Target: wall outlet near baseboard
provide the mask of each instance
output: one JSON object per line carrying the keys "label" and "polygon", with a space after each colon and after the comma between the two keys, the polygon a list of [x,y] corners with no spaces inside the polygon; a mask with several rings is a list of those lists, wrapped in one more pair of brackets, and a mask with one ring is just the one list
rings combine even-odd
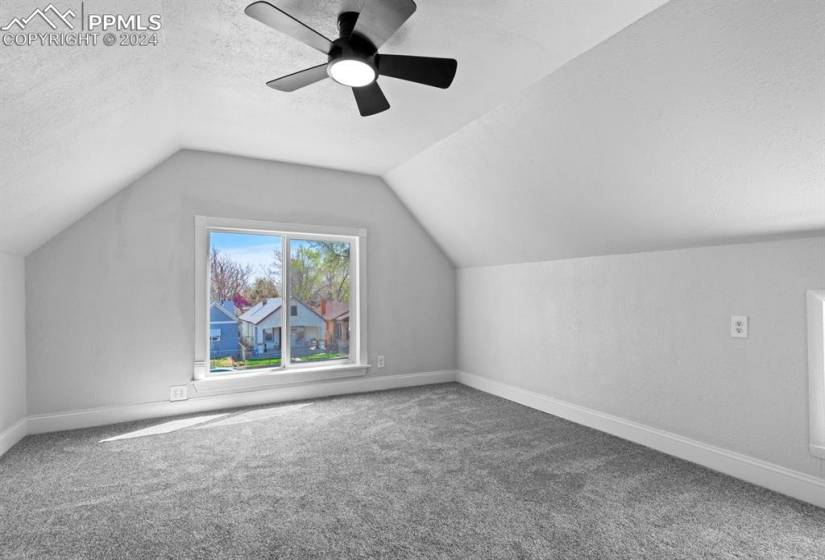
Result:
{"label": "wall outlet near baseboard", "polygon": [[738,338],[748,338],[749,324],[748,316],[731,316],[731,337]]}
{"label": "wall outlet near baseboard", "polygon": [[188,399],[188,389],[186,385],[182,385],[178,386],[170,386],[170,401],[182,401]]}
{"label": "wall outlet near baseboard", "polygon": [[383,355],[378,355],[377,357],[376,364],[377,368],[384,368],[385,366],[385,360]]}

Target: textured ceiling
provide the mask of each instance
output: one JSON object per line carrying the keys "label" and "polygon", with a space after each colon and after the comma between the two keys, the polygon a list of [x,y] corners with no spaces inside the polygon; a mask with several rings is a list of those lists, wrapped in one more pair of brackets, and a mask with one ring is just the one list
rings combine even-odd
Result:
{"label": "textured ceiling", "polygon": [[[45,47],[36,46],[12,47],[1,45],[0,62],[0,206],[0,250],[26,254],[174,151],[179,144],[170,118],[173,100],[161,61],[166,57],[167,48]],[[34,0],[4,0],[0,5],[0,25],[4,25],[14,16],[24,16],[42,4]],[[107,0],[101,3],[86,1],[87,6],[106,6],[106,11],[131,13],[136,2]],[[160,11],[161,1],[139,3],[147,13]],[[35,21],[27,31],[46,32],[51,31],[43,22]],[[74,5],[70,2],[64,2],[66,8]]]}
{"label": "textured ceiling", "polygon": [[386,180],[459,266],[489,265],[701,245],[825,230],[825,2],[814,0],[674,0],[387,174]]}
{"label": "textured ceiling", "polygon": [[[147,0],[85,0],[86,12],[163,14],[163,37],[159,47],[0,47],[2,51],[0,141],[3,173],[0,177],[0,251],[28,253],[181,146],[379,174],[385,172],[457,130],[662,4],[663,0],[420,0],[417,12],[384,47],[382,52],[456,57],[460,68],[452,88],[445,91],[388,79],[381,81],[393,109],[368,119],[359,117],[351,92],[327,80],[294,94],[275,93],[264,85],[274,77],[323,62],[323,56],[243,15],[247,1]],[[360,0],[291,0],[295,13],[330,36],[334,34],[335,17],[342,5],[351,8]],[[9,0],[0,5],[0,20],[4,23],[41,5],[37,0]],[[55,0],[55,6],[78,8],[79,0]]]}

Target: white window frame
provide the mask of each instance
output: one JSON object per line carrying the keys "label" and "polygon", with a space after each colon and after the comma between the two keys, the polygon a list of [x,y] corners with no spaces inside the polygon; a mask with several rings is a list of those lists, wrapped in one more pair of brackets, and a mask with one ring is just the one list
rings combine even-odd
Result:
{"label": "white window frame", "polygon": [[808,363],[809,373],[809,451],[814,456],[825,460],[825,290],[809,290],[807,294]]}
{"label": "white window frame", "polygon": [[[366,229],[270,222],[205,216],[195,216],[195,333],[193,381],[198,392],[208,392],[230,387],[246,390],[259,387],[317,381],[326,379],[364,375],[369,367],[368,360],[366,329],[366,257],[365,253],[367,234]],[[209,231],[221,231],[281,236],[283,258],[282,279],[284,301],[289,302],[289,239],[345,241],[351,243],[350,260],[351,291],[350,296],[350,355],[349,359],[302,363],[291,363],[289,352],[289,334],[290,304],[282,305],[281,352],[281,367],[265,368],[219,376],[210,375],[209,296]]]}

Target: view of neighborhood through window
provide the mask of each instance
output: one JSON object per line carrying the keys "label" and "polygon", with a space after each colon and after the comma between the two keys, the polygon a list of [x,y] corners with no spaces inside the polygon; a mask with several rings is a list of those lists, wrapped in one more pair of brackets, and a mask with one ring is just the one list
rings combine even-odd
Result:
{"label": "view of neighborhood through window", "polygon": [[350,244],[346,242],[291,239],[289,243],[290,262],[289,273],[289,288],[293,303],[293,310],[290,322],[290,357],[292,363],[345,359],[349,355],[350,287]]}
{"label": "view of neighborhood through window", "polygon": [[[209,231],[209,309],[210,373],[214,375],[228,374],[256,369],[283,367],[282,358],[288,351],[283,346],[288,343],[291,364],[345,359],[349,358],[350,242],[309,239],[289,239],[289,305],[284,309],[285,288],[282,281],[284,270],[282,257],[283,237],[275,234],[222,231]],[[285,341],[282,331],[285,323],[289,325],[289,341]]]}

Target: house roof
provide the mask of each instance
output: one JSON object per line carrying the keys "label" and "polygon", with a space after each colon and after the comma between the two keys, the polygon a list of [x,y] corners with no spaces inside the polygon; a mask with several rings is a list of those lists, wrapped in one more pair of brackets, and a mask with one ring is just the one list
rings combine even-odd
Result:
{"label": "house roof", "polygon": [[217,302],[213,302],[211,305],[226,315],[229,320],[236,320],[237,317],[234,305],[232,302],[227,300],[228,301]]}
{"label": "house roof", "polygon": [[[240,320],[254,324],[258,324],[280,308],[282,304],[282,298],[269,298],[265,301],[259,302],[237,318]],[[290,298],[290,304],[300,305],[323,320],[323,317],[316,311],[296,298]]]}
{"label": "house roof", "polygon": [[217,304],[230,318],[234,319],[238,319],[238,309],[235,305],[230,299],[227,299]]}
{"label": "house roof", "polygon": [[282,303],[282,298],[278,297],[279,298],[269,298],[256,304],[238,317],[239,320],[255,324],[259,323],[281,307]]}

